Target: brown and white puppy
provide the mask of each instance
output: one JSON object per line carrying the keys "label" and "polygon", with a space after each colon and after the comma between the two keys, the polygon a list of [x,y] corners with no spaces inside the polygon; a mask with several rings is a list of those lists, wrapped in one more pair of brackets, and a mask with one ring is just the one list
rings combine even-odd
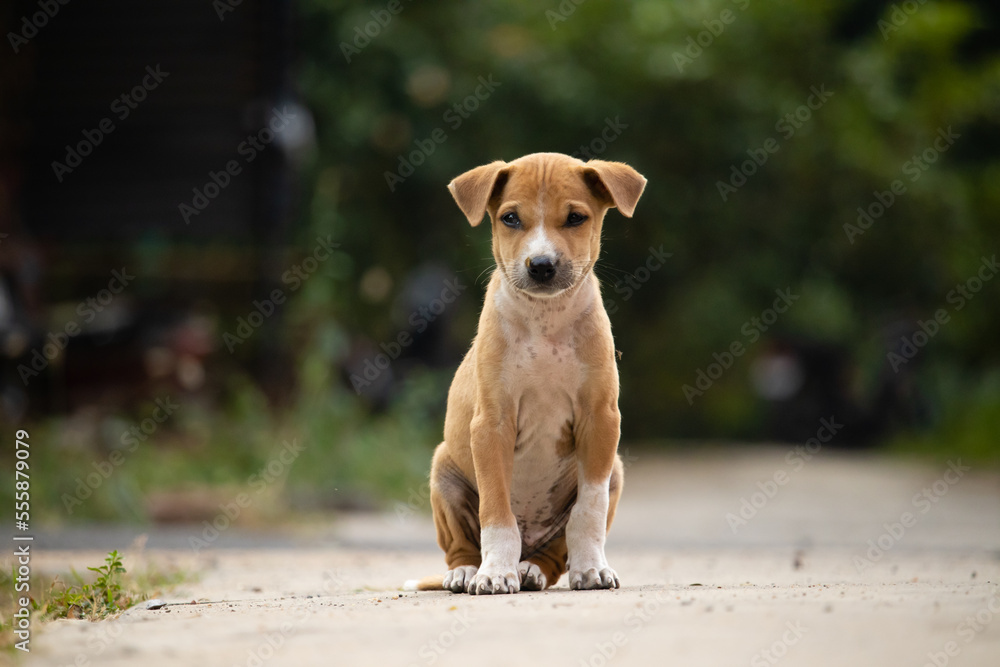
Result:
{"label": "brown and white puppy", "polygon": [[623,486],[622,464],[616,453],[620,434],[619,381],[611,329],[593,269],[599,254],[603,218],[610,207],[630,218],[647,180],[627,164],[593,160],[586,162],[561,154],[539,152],[510,162],[496,161],[459,175],[447,187],[473,227],[488,213],[492,224],[492,250],[497,264],[487,291],[476,338],[453,379],[448,398],[444,440],[434,452],[429,494],[439,543],[446,555],[448,574],[420,582],[419,589],[440,588],[476,594],[516,593],[520,590],[542,590],[554,584],[568,568],[571,589],[617,589],[620,580],[606,560],[604,545]]}

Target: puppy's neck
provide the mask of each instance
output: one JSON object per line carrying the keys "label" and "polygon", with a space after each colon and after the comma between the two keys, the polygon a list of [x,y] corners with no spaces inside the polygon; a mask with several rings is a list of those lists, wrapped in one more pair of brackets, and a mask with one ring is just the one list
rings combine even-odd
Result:
{"label": "puppy's neck", "polygon": [[579,321],[594,309],[601,307],[599,284],[592,273],[583,277],[573,286],[554,296],[548,297],[537,297],[511,286],[498,272],[493,277],[499,281],[494,298],[494,305],[502,319],[520,335],[526,334],[530,336],[555,337],[572,330]]}

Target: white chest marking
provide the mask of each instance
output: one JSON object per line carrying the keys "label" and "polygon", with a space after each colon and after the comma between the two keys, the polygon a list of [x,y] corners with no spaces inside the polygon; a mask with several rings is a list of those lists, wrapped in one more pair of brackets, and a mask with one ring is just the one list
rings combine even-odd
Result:
{"label": "white chest marking", "polygon": [[511,491],[511,503],[526,545],[535,545],[560,527],[568,517],[558,521],[560,513],[565,511],[577,484],[576,458],[572,450],[572,428],[580,412],[579,391],[586,373],[576,354],[574,338],[575,322],[582,312],[581,303],[588,295],[577,293],[566,299],[537,300],[526,304],[513,295],[500,293],[497,306],[512,311],[520,319],[504,323],[504,332],[508,345],[502,376],[506,386],[511,388],[517,412],[517,435]]}

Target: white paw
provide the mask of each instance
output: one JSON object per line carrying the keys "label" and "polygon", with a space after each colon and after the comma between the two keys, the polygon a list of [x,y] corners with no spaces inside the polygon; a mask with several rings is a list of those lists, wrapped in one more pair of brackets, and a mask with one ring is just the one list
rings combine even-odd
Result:
{"label": "white paw", "polygon": [[516,593],[520,590],[520,580],[516,568],[511,568],[492,566],[483,566],[471,581],[468,592],[475,595],[503,594]]}
{"label": "white paw", "polygon": [[460,566],[456,568],[448,571],[445,576],[443,582],[443,588],[456,593],[461,593],[466,592],[469,585],[477,573],[478,566]]}
{"label": "white paw", "polygon": [[595,566],[585,570],[575,570],[571,569],[569,575],[569,581],[571,589],[576,590],[605,589],[616,589],[620,587],[620,583],[617,575],[614,570],[606,566],[599,569]]}
{"label": "white paw", "polygon": [[518,570],[521,590],[530,591],[541,591],[545,589],[547,584],[547,579],[536,564],[527,561],[523,561],[518,564]]}

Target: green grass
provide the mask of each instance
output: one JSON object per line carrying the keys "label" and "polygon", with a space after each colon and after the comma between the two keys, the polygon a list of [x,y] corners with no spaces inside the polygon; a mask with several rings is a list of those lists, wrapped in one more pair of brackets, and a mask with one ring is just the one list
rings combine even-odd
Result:
{"label": "green grass", "polygon": [[[121,554],[115,549],[107,555],[103,564],[86,568],[92,574],[80,573],[71,568],[67,575],[47,576],[33,573],[30,582],[30,607],[35,631],[38,624],[60,618],[81,619],[93,622],[115,616],[129,608],[185,581],[191,580],[194,576],[181,570],[164,570],[151,566],[131,574],[124,567]],[[0,597],[0,650],[9,652],[14,650],[13,615],[17,608],[14,580],[17,576],[13,563],[9,570],[0,571],[0,588],[10,592]]]}
{"label": "green grass", "polygon": [[125,610],[134,604],[134,598],[122,588],[122,577],[126,572],[121,560],[121,555],[115,549],[106,557],[104,565],[86,568],[98,575],[93,583],[86,583],[77,572],[72,573],[77,583],[69,586],[63,586],[57,581],[49,588],[49,596],[40,607],[42,619],[63,618],[81,618],[94,621]]}
{"label": "green grass", "polygon": [[[259,500],[241,521],[268,521],[295,511],[380,504],[403,498],[426,480],[433,448],[440,440],[443,427],[442,405],[449,374],[424,373],[411,376],[401,393],[382,412],[374,413],[348,390],[326,388],[302,393],[304,397],[284,409],[271,408],[262,394],[247,381],[230,388],[224,405],[210,407],[182,400],[176,414],[132,452],[121,446],[121,434],[148,414],[149,406],[139,405],[132,414],[114,413],[91,417],[92,422],[81,426],[78,419],[53,418],[22,426],[31,433],[31,508],[33,525],[56,526],[83,521],[117,521],[144,523],[150,519],[150,498],[162,493],[208,493],[227,498],[244,492]],[[13,471],[0,469],[0,504],[13,506]],[[280,462],[281,451],[293,443],[301,450],[291,462]],[[120,465],[108,467],[111,460],[120,460]]]}

